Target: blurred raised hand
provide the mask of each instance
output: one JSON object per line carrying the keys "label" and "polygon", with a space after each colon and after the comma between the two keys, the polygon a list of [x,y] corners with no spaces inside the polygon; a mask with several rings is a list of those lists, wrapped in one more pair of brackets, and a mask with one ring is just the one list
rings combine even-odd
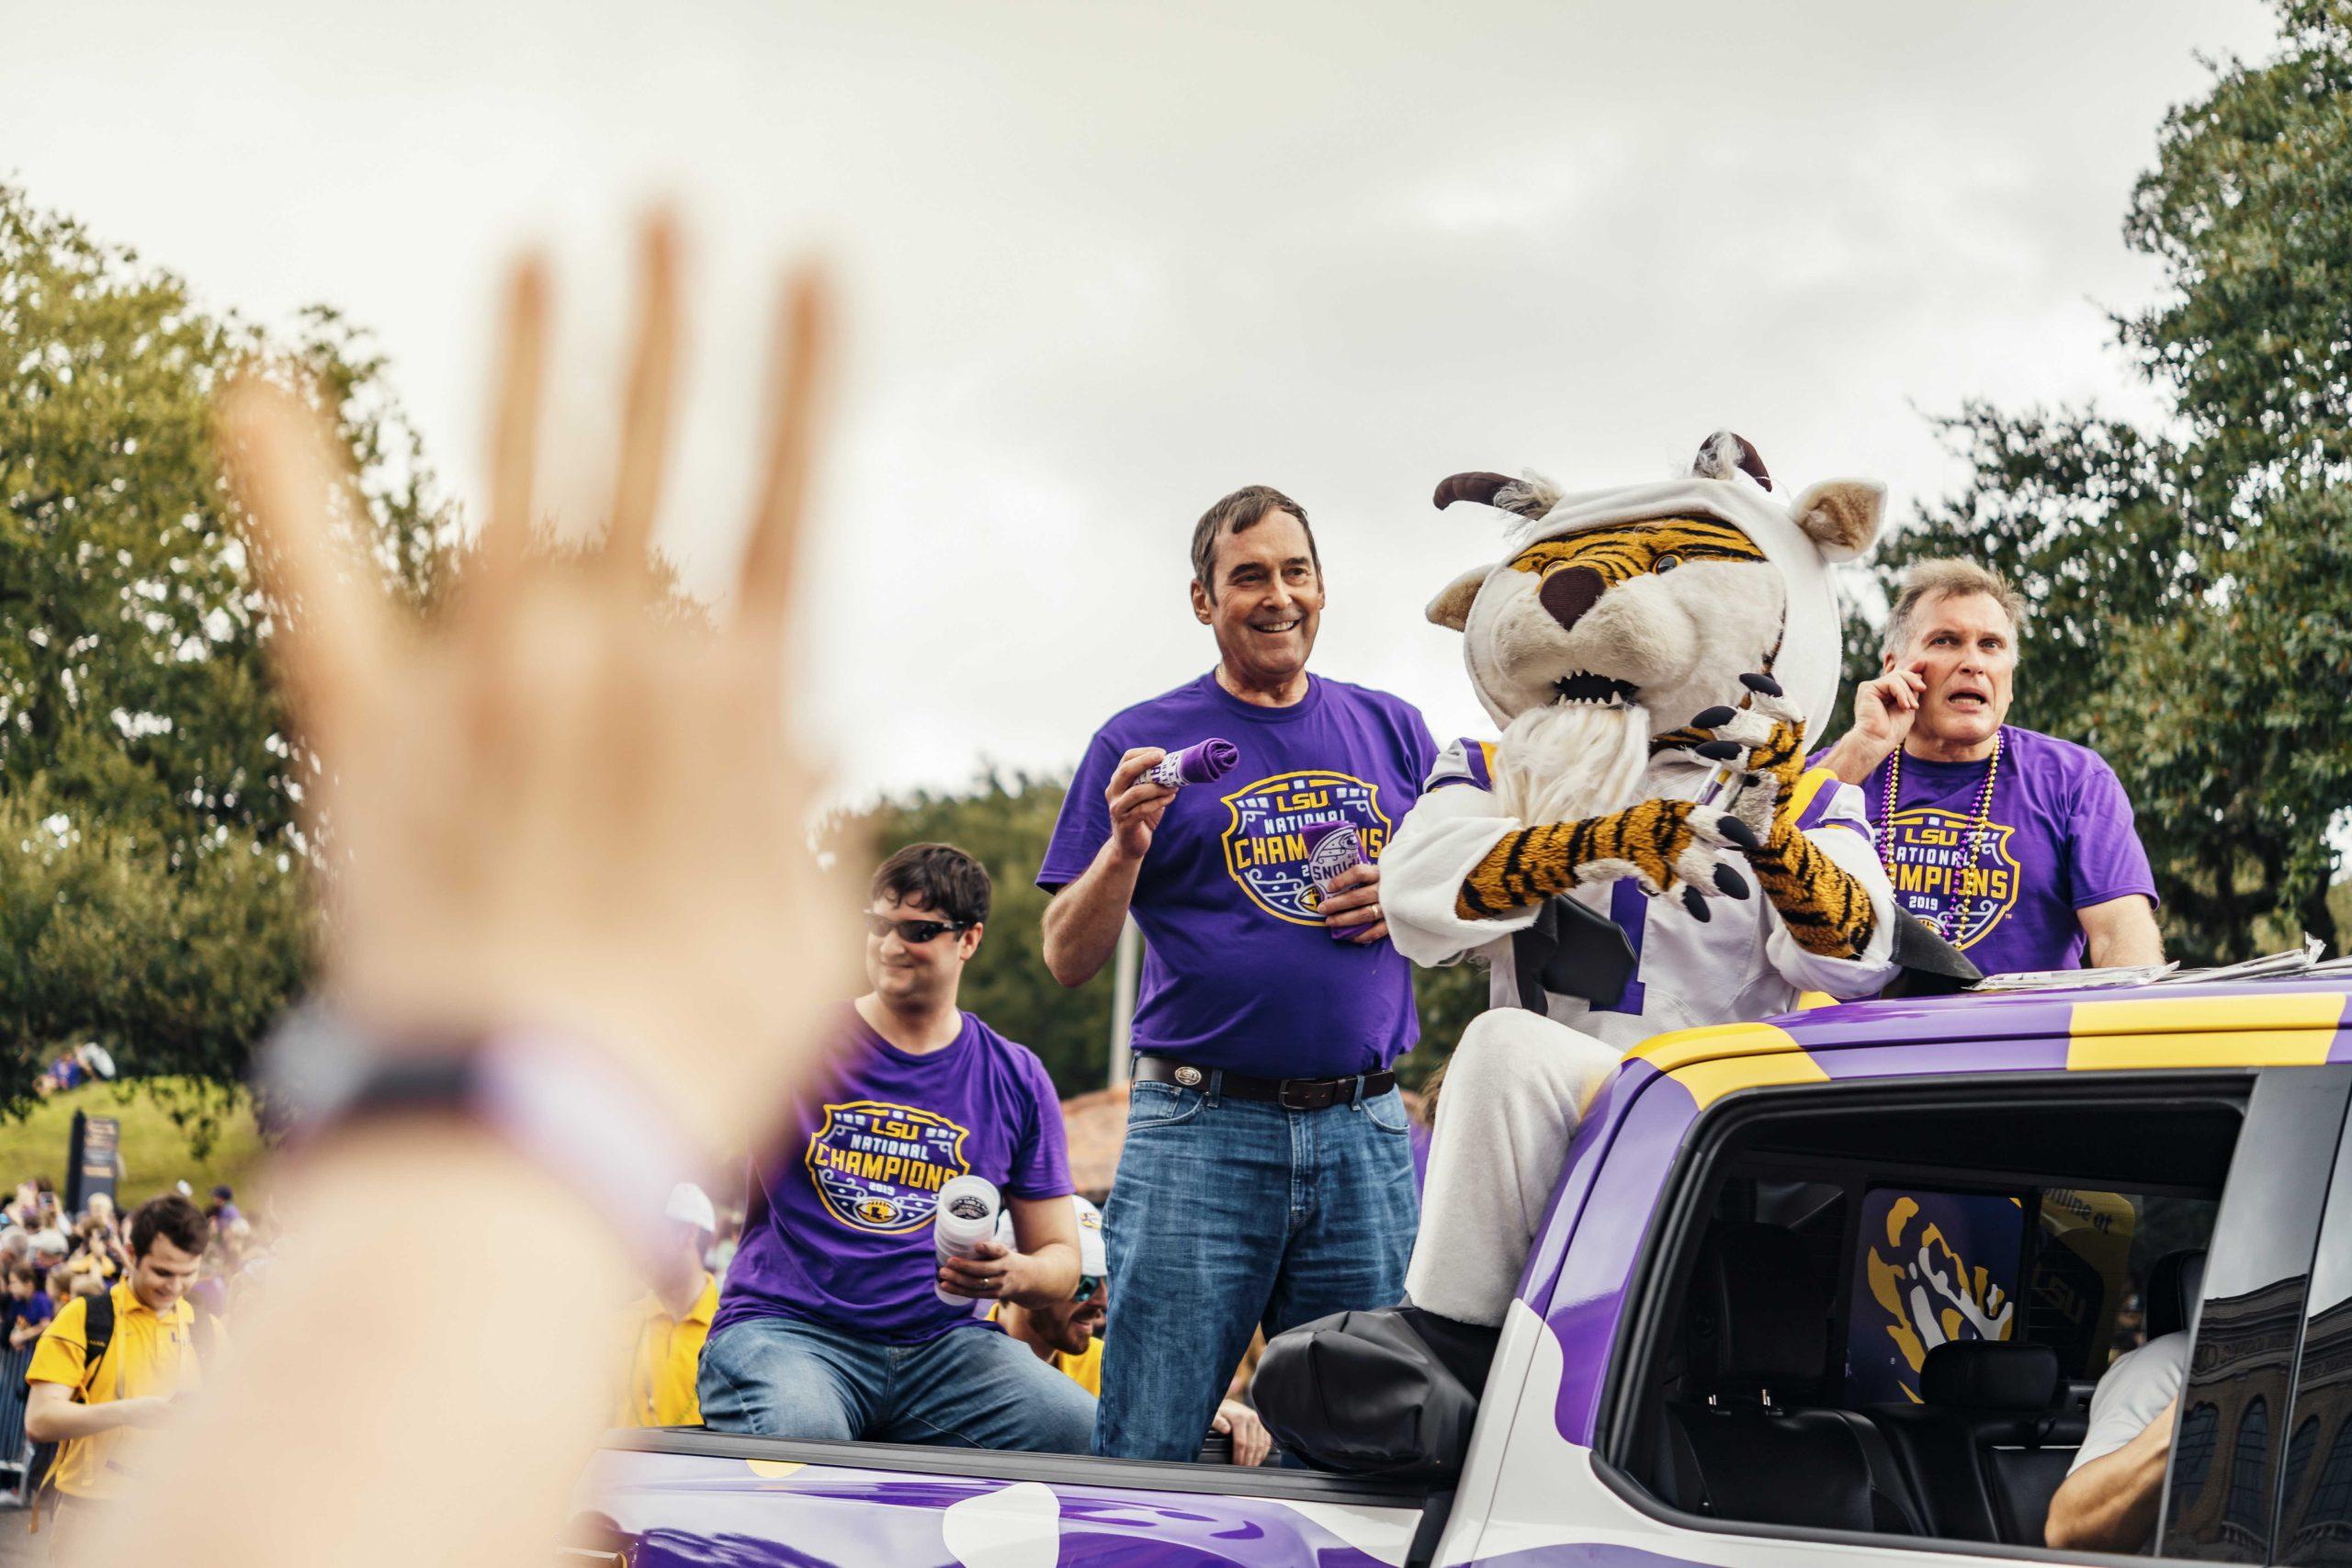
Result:
{"label": "blurred raised hand", "polygon": [[677,240],[669,221],[653,220],[643,234],[642,283],[605,535],[584,556],[536,547],[537,443],[547,372],[549,289],[544,265],[526,259],[510,280],[489,436],[491,488],[476,557],[429,629],[393,606],[336,520],[347,472],[322,425],[297,397],[256,378],[229,392],[221,426],[277,626],[272,647],[295,721],[319,764],[307,814],[329,848],[328,996],[379,1039],[440,1048],[503,1028],[559,1029],[622,1060],[712,1152],[738,1149],[782,1117],[816,998],[836,992],[822,955],[848,953],[805,839],[810,775],[786,738],[794,682],[786,637],[808,480],[824,411],[829,324],[825,291],[807,272],[786,283],[772,350],[774,389],[735,604],[718,626],[668,613],[647,552],[666,469],[680,337]]}
{"label": "blurred raised hand", "polygon": [[[492,423],[492,490],[477,562],[426,626],[394,610],[364,553],[344,545],[341,457],[300,398],[254,379],[227,394],[220,425],[276,617],[275,654],[295,722],[319,766],[305,805],[327,867],[326,992],[383,1047],[445,1050],[501,1029],[560,1030],[616,1060],[711,1155],[739,1154],[781,1124],[812,1058],[815,1009],[842,991],[827,955],[853,951],[803,839],[810,779],[786,738],[786,626],[808,478],[819,448],[827,340],[824,293],[806,274],[788,282],[774,347],[775,389],[735,604],[719,626],[666,612],[646,554],[665,466],[679,337],[676,238],[661,221],[644,234],[644,281],[604,541],[584,557],[534,548],[535,443],[547,355],[548,282],[540,263],[523,264],[510,287]],[[60,1533],[62,1560],[113,1564],[169,1540],[177,1564],[244,1568],[498,1568],[554,1559],[582,1461],[614,1402],[623,1360],[608,1312],[641,1283],[609,1217],[492,1132],[460,1121],[408,1117],[324,1139],[273,1172],[285,1239],[190,1408],[162,1433],[121,1502]],[[420,1506],[418,1461],[431,1455],[429,1501]]]}

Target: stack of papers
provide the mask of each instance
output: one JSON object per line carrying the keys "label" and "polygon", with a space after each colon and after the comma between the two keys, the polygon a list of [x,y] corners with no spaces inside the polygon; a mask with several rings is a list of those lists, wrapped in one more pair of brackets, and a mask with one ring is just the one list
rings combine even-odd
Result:
{"label": "stack of papers", "polygon": [[2324,945],[2319,939],[2306,936],[2301,947],[2214,968],[2183,971],[2171,977],[2176,981],[2201,983],[2280,977],[2305,974],[2314,968],[2324,953]]}
{"label": "stack of papers", "polygon": [[2114,988],[2142,985],[2230,982],[2291,976],[2337,976],[2352,975],[2352,956],[2323,961],[2324,943],[2307,935],[2301,947],[2225,965],[2185,970],[2176,963],[2150,965],[2018,973],[1989,976],[1969,989],[1978,993],[2005,993],[2062,988],[2077,989]]}
{"label": "stack of papers", "polygon": [[2144,984],[2177,973],[2179,964],[2169,962],[2163,964],[2015,973],[1988,976],[1968,989],[1977,993],[2000,993],[2051,989],[2088,989],[2123,987]]}

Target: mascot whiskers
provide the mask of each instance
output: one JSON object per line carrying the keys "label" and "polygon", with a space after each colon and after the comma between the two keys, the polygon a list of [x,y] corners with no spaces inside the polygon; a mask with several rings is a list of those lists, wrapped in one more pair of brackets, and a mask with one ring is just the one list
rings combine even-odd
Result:
{"label": "mascot whiskers", "polygon": [[1427,1430],[1447,1391],[1432,1371],[1418,1439],[1347,1429],[1317,1362],[1316,1336],[1327,1335],[1326,1365],[1408,1360],[1427,1349],[1474,1397],[1582,1111],[1630,1047],[1665,1030],[1758,1018],[1789,1010],[1809,989],[1847,999],[1876,993],[1894,975],[1894,907],[1857,789],[1804,767],[1806,734],[1829,717],[1839,670],[1839,620],[1828,567],[1868,547],[1883,522],[1882,488],[1832,480],[1781,505],[1753,447],[1728,431],[1709,438],[1687,479],[1566,496],[1537,477],[1456,474],[1437,487],[1436,505],[1482,502],[1507,519],[1505,555],[1458,578],[1429,605],[1430,620],[1463,633],[1467,671],[1500,737],[1450,745],[1383,856],[1383,907],[1397,948],[1427,966],[1476,957],[1491,966],[1490,1008],[1464,1031],[1441,1097],[1406,1307],[1328,1320],[1285,1335],[1261,1374],[1261,1401],[1286,1446],[1340,1467],[1396,1466],[1407,1451],[1446,1444]]}

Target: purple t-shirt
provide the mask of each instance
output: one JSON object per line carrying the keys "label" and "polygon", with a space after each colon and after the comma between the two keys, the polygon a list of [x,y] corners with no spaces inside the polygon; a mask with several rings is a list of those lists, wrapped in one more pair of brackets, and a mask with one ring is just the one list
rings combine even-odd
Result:
{"label": "purple t-shirt", "polygon": [[1009,1198],[1050,1198],[1072,1193],[1059,1101],[1042,1062],[1029,1048],[1003,1038],[967,1012],[955,1042],[930,1055],[909,1055],[881,1038],[846,1006],[839,1024],[847,1042],[827,1080],[807,1096],[778,1158],[754,1173],[741,1247],[729,1269],[711,1333],[749,1318],[778,1316],[823,1325],[873,1342],[899,1346],[924,1343],[957,1326],[987,1325],[968,1303],[954,1307],[938,1300],[933,1219],[938,1190],[967,1172],[987,1178]]}
{"label": "purple t-shirt", "polygon": [[2155,897],[2154,883],[2126,794],[2105,761],[2085,747],[2006,725],[1982,847],[1971,846],[1989,761],[1943,764],[1905,755],[1900,765],[1900,796],[1890,824],[1884,797],[1890,769],[1883,762],[1863,782],[1867,810],[1901,907],[1941,931],[1987,975],[2079,967],[2086,946],[2076,910],[2129,894]]}
{"label": "purple t-shirt", "polygon": [[1418,709],[1390,694],[1314,676],[1301,702],[1280,709],[1245,703],[1223,690],[1211,673],[1114,716],[1093,738],[1073,779],[1036,883],[1051,892],[1078,879],[1110,835],[1105,788],[1124,751],[1147,745],[1175,750],[1212,736],[1231,740],[1240,751],[1238,766],[1217,783],[1185,785],[1168,807],[1140,872],[1132,908],[1148,944],[1132,1036],[1136,1049],[1257,1077],[1337,1077],[1380,1070],[1419,1039],[1409,963],[1385,939],[1364,946],[1335,939],[1315,912],[1318,896],[1306,874],[1309,838],[1324,824],[1352,823],[1367,857],[1376,861],[1433,766],[1437,749]]}

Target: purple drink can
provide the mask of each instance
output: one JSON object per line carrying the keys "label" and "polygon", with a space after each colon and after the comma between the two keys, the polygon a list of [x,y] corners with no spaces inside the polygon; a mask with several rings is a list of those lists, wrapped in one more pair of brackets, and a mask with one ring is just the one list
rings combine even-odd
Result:
{"label": "purple drink can", "polygon": [[1337,822],[1309,830],[1308,850],[1304,873],[1319,896],[1329,897],[1333,880],[1350,868],[1368,863],[1358,829],[1351,823]]}

